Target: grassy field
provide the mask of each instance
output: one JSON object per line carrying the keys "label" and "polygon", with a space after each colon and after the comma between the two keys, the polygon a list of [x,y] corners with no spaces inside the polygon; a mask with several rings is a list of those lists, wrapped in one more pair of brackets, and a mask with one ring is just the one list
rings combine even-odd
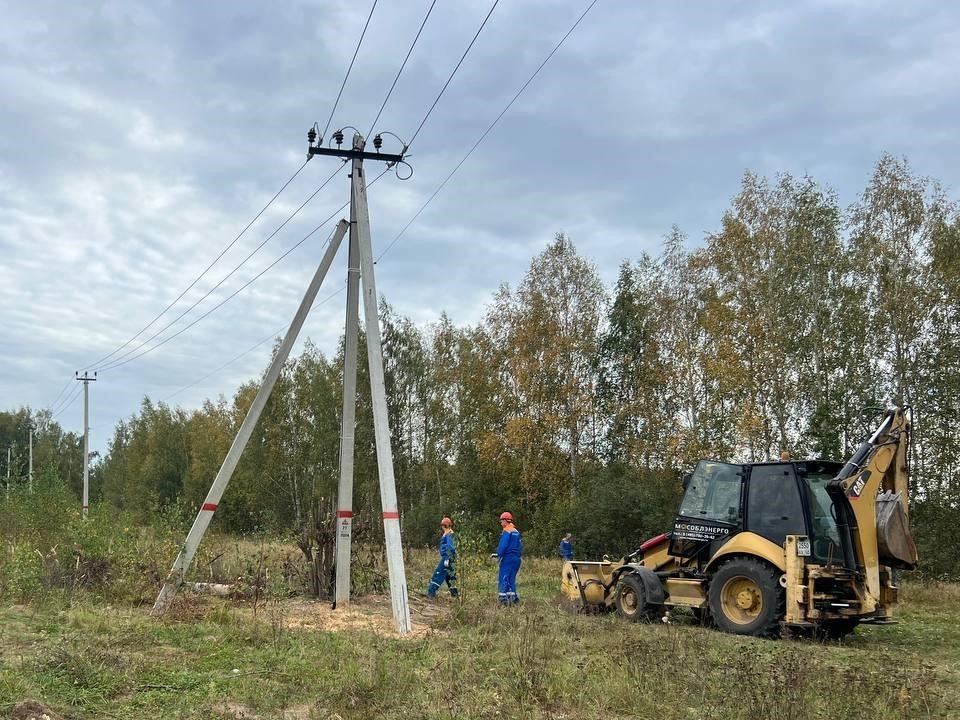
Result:
{"label": "grassy field", "polygon": [[[906,585],[901,625],[860,629],[843,644],[798,640],[768,641],[727,636],[677,616],[672,624],[630,625],[612,616],[579,616],[562,607],[557,596],[559,561],[527,560],[520,573],[521,606],[503,609],[495,605],[495,567],[479,557],[467,557],[462,570],[463,602],[412,597],[414,633],[402,639],[394,632],[388,597],[371,595],[335,612],[323,603],[266,595],[257,602],[182,595],[170,613],[160,621],[149,616],[149,597],[110,606],[100,594],[84,590],[58,590],[0,609],[0,717],[10,717],[17,702],[37,699],[66,718],[376,718],[654,718],[685,720],[733,718],[807,719],[960,717],[960,585]],[[434,556],[415,553],[407,570],[412,596],[427,583]]]}

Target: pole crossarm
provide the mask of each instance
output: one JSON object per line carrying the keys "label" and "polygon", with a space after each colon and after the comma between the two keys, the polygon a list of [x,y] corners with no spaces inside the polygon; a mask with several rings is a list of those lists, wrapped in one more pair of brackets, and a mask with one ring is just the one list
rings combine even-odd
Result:
{"label": "pole crossarm", "polygon": [[308,147],[308,156],[318,155],[338,157],[351,160],[376,160],[391,163],[398,163],[403,161],[405,156],[402,154],[390,154],[352,149],[348,149],[315,147]]}

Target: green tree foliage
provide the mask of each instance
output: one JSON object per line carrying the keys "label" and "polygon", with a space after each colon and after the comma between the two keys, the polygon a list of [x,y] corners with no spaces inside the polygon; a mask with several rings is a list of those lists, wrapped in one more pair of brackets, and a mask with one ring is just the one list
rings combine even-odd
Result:
{"label": "green tree foliage", "polygon": [[[765,460],[787,450],[794,455],[843,459],[862,441],[876,418],[870,408],[901,400],[914,405],[913,518],[928,572],[954,574],[960,565],[953,529],[960,520],[960,481],[955,470],[960,451],[960,215],[936,182],[914,175],[906,161],[883,155],[857,202],[844,211],[835,193],[809,177],[746,175],[718,227],[699,247],[673,227],[659,252],[623,262],[608,296],[597,269],[560,233],[533,260],[516,289],[501,287],[476,326],[458,326],[445,313],[429,327],[419,327],[382,301],[380,310],[391,435],[405,538],[416,544],[434,543],[440,516],[449,515],[493,543],[500,510],[513,510],[532,550],[553,553],[562,531],[574,532],[580,554],[621,553],[668,526],[678,499],[680,474],[698,459]],[[330,524],[336,502],[342,399],[343,346],[329,359],[308,342],[302,353],[287,362],[223,501],[217,522],[234,532],[261,529],[294,534],[308,553]],[[145,517],[170,506],[190,517],[201,503],[257,390],[259,378],[190,412],[145,399],[138,412],[116,426],[105,459],[95,466],[94,498]],[[0,448],[11,447],[14,483],[22,483],[28,423],[35,426],[35,463],[79,493],[82,438],[65,431],[46,414],[23,410],[0,414]],[[365,342],[359,347],[354,505],[357,527],[375,539],[382,530]]]}

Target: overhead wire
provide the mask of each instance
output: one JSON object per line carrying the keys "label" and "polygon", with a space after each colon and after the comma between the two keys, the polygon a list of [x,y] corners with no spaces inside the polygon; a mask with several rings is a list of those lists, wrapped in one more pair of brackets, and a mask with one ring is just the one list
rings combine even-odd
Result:
{"label": "overhead wire", "polygon": [[282,328],[262,339],[254,345],[241,353],[233,357],[233,358],[197,380],[160,399],[160,402],[165,402],[185,391],[195,386],[216,374],[256,349],[270,340],[276,337],[278,332],[282,332]]}
{"label": "overhead wire", "polygon": [[103,357],[92,363],[87,364],[91,368],[95,368],[110,358],[134,341],[155,323],[185,296],[242,237],[273,203],[279,196],[301,172],[310,160],[304,162],[247,224],[185,289],[158,314],[131,338]]}
{"label": "overhead wire", "polygon": [[444,84],[440,92],[430,107],[411,138],[407,143],[407,147],[411,146],[435,108],[448,87],[481,33],[499,2],[499,0],[494,0],[486,16],[458,62]]}
{"label": "overhead wire", "polygon": [[[264,344],[284,333],[286,328],[282,327],[276,330],[255,344],[200,378],[168,395],[161,399],[160,402],[165,402],[185,391],[205,381],[244,357]],[[343,284],[340,288],[312,306],[308,312],[308,315],[316,309],[343,292],[347,284]]]}
{"label": "overhead wire", "polygon": [[319,135],[321,144],[329,128],[333,117],[355,61],[371,19],[377,4],[378,0],[374,0],[354,52],[336,99],[332,108],[323,132]]}
{"label": "overhead wire", "polygon": [[426,24],[436,4],[437,0],[432,1],[422,21],[414,39],[392,83],[368,132],[366,138],[372,134],[393,91],[415,47]]}
{"label": "overhead wire", "polygon": [[[87,366],[94,368],[104,363],[135,340],[154,324],[193,288],[196,284],[250,228],[299,174],[309,161],[309,157],[304,162],[270,199],[267,203],[241,231],[201,273],[198,277],[194,280],[170,303],[153,319],[132,337],[109,353]],[[328,119],[324,134],[329,127],[349,77],[378,1],[374,0],[372,4],[356,47]],[[51,408],[55,405],[69,385],[70,379],[51,404]]]}
{"label": "overhead wire", "polygon": [[68,409],[79,396],[82,391],[82,387],[80,383],[77,383],[76,390],[68,394],[68,400],[56,413],[51,416],[51,420],[56,418]]}
{"label": "overhead wire", "polygon": [[[246,225],[184,290],[159,313],[134,335],[106,355],[87,365],[91,370],[105,362],[129,345],[153,325],[190,291],[240,239],[275,201],[306,166],[309,160],[302,163],[297,169],[283,184],[280,188]],[[56,397],[47,408],[53,414],[60,399],[74,378],[70,377]]]}
{"label": "overhead wire", "polygon": [[[349,205],[350,201],[348,200],[326,219],[257,274],[220,302],[175,333],[163,339],[158,343],[138,354],[100,369],[101,373],[114,369],[146,355],[169,342],[207,317],[242,292],[289,255],[336,217],[341,211]],[[389,167],[366,186],[370,187],[389,171]]]}
{"label": "overhead wire", "polygon": [[306,200],[276,228],[237,265],[225,276],[179,315],[137,346],[129,350],[108,363],[91,368],[97,371],[107,370],[116,366],[118,362],[124,360],[140,350],[182,319],[219,288],[240,269],[275,236],[311,201],[343,169],[344,165],[342,164],[316,188]]}
{"label": "overhead wire", "polygon": [[[441,183],[433,193],[404,227],[379,254],[374,262],[378,262],[400,239],[407,230],[452,178],[460,168],[479,146],[487,136],[495,127],[533,81],[569,37],[576,29],[589,12],[594,7],[598,0],[592,0],[583,11],[567,31],[555,45],[536,69],[521,86],[504,108],[485,130],[465,155]],[[215,370],[189,385],[184,387],[167,397],[168,399],[191,387],[202,382],[239,359],[245,356],[278,334],[282,329],[262,340],[257,343]],[[343,292],[345,285],[319,303],[317,303],[314,307],[324,304],[337,295]],[[484,25],[489,17],[496,5],[496,1],[484,20]],[[378,176],[369,184],[372,185],[386,173],[385,171]],[[432,3],[426,17],[428,17],[434,5]],[[436,104],[436,100],[427,115],[427,117]],[[421,25],[420,31],[422,30],[427,18]],[[474,37],[474,42],[479,34],[479,29],[477,33]],[[337,212],[346,207],[347,203],[340,208]],[[450,78],[456,73],[456,67]],[[449,83],[449,77],[448,82],[444,87],[444,91]],[[381,112],[385,105],[381,105]],[[465,52],[460,62],[462,63]],[[416,45],[416,37],[413,44]],[[396,78],[393,84],[396,85]],[[409,51],[407,57],[411,54]],[[421,34],[418,32],[417,37]],[[402,72],[403,66],[400,67]],[[393,86],[390,87],[392,92]],[[480,29],[482,30],[483,24]],[[459,67],[460,63],[456,66]],[[467,51],[469,51],[469,45]]]}
{"label": "overhead wire", "polygon": [[406,231],[440,192],[443,188],[483,141],[556,53],[598,1],[592,0],[572,25],[556,44],[537,68],[523,84],[512,98],[465,155],[441,183],[433,193],[401,230],[379,254],[374,262],[379,261],[399,240]]}
{"label": "overhead wire", "polygon": [[74,379],[72,375],[67,381],[54,400],[46,406],[47,410],[52,413],[54,410],[60,403],[58,402],[64,394],[68,387],[70,387]]}

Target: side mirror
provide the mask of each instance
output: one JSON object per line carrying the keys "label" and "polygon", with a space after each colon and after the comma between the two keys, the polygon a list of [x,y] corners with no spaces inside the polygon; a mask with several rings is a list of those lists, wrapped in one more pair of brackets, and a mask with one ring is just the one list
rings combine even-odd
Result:
{"label": "side mirror", "polygon": [[692,479],[692,473],[685,473],[681,478],[683,489],[685,490],[687,489]]}

